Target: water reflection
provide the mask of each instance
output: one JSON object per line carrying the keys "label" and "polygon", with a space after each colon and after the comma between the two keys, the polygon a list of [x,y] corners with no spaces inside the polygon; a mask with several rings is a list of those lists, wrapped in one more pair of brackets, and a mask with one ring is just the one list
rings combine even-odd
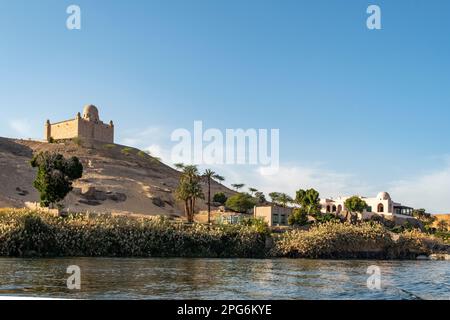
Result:
{"label": "water reflection", "polygon": [[[346,260],[338,261],[273,259],[263,260],[241,259],[126,259],[100,258],[44,259],[4,259],[0,260],[0,295],[13,295],[49,297],[93,299],[418,299],[450,299],[450,263],[445,261],[364,261]],[[379,265],[382,273],[382,290],[374,291],[368,289],[366,285],[367,277],[366,270],[369,265]],[[69,265],[78,265],[81,269],[81,291],[68,290],[66,286],[67,277],[66,270]]]}

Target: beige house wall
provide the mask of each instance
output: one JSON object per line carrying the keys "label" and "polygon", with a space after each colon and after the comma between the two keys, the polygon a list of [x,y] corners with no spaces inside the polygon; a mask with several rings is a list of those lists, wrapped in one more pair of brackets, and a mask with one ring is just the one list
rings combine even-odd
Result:
{"label": "beige house wall", "polygon": [[254,208],[254,214],[255,218],[261,218],[270,226],[278,226],[276,225],[284,226],[288,225],[288,218],[292,213],[292,208],[286,208],[278,206],[259,206]]}

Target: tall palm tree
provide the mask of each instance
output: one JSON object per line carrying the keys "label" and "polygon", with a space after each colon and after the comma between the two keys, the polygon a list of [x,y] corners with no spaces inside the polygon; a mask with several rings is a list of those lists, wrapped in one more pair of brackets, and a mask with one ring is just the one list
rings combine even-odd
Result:
{"label": "tall palm tree", "polygon": [[249,191],[253,198],[254,195],[258,190],[255,188],[250,187],[249,190]]}
{"label": "tall palm tree", "polygon": [[240,183],[238,184],[232,184],[231,186],[235,189],[236,189],[237,192],[240,191],[238,190],[242,188],[246,185],[241,183]]}
{"label": "tall palm tree", "polygon": [[183,170],[185,166],[183,163],[175,163],[174,165],[176,169],[181,170]]}
{"label": "tall palm tree", "polygon": [[211,180],[223,181],[225,180],[224,177],[221,176],[216,173],[210,169],[206,169],[203,175],[203,176],[206,180],[208,187],[208,204],[207,202],[208,208],[208,224],[212,223],[211,222],[210,218],[211,214]]}
{"label": "tall palm tree", "polygon": [[286,207],[288,203],[292,203],[293,201],[293,200],[290,196],[285,193],[280,193],[278,199],[279,204],[283,207]]}
{"label": "tall palm tree", "polygon": [[193,222],[194,218],[196,198],[204,199],[204,195],[201,186],[199,172],[197,166],[193,165],[183,165],[182,173],[180,179],[179,185],[176,191],[176,195],[178,199],[184,201],[185,212],[188,222]]}

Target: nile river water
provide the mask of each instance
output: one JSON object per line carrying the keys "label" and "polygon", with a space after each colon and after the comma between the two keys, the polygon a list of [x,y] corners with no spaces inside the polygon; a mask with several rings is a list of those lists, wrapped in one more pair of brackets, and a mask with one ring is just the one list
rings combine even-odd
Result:
{"label": "nile river water", "polygon": [[[242,259],[203,259],[161,258],[139,259],[97,258],[25,259],[0,258],[0,297],[5,296],[78,299],[450,299],[450,261],[388,261],[273,259],[264,260]],[[71,265],[78,265],[81,271],[81,290],[68,290],[67,285],[67,268]],[[372,265],[378,266],[381,273],[381,288],[372,290],[367,287],[367,268]]]}

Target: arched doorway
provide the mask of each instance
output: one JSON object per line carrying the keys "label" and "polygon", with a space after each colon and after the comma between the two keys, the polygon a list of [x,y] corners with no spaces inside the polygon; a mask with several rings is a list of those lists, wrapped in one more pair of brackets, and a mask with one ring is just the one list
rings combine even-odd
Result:
{"label": "arched doorway", "polygon": [[337,213],[341,213],[342,211],[342,205],[338,205],[337,209]]}
{"label": "arched doorway", "polygon": [[377,212],[379,213],[383,213],[384,211],[384,205],[380,203],[379,205],[378,203]]}
{"label": "arched doorway", "polygon": [[326,208],[326,212],[329,213],[330,212],[330,208],[329,204]]}
{"label": "arched doorway", "polygon": [[337,209],[336,205],[333,205],[332,208],[332,212],[335,213]]}

